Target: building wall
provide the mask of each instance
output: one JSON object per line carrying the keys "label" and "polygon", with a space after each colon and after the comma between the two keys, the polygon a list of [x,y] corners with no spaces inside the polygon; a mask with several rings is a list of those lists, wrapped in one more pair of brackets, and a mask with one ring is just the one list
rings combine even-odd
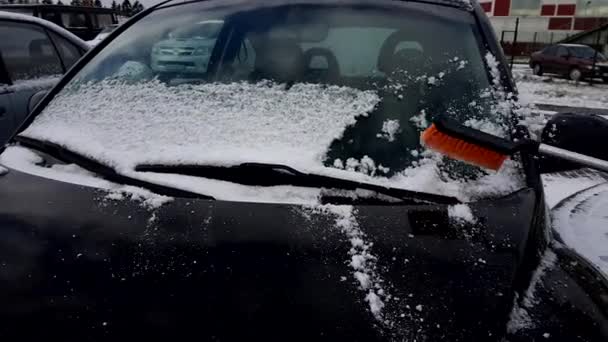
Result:
{"label": "building wall", "polygon": [[576,33],[594,28],[608,22],[608,0],[480,0],[480,4],[490,18],[499,39],[512,42],[516,19],[520,19],[517,41],[528,42],[553,43]]}

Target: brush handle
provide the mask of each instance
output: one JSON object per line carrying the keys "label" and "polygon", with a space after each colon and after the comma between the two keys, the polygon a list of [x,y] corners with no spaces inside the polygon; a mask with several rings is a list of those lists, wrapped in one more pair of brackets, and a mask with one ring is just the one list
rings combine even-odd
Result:
{"label": "brush handle", "polygon": [[594,169],[601,171],[608,172],[608,161],[603,160],[596,158],[591,157],[581,154],[573,152],[563,149],[541,143],[538,148],[538,152],[541,154],[555,157],[559,158]]}

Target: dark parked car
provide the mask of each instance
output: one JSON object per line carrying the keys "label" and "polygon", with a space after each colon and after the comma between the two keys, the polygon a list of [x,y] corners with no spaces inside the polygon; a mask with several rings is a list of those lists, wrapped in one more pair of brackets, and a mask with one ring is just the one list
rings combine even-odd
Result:
{"label": "dark parked car", "polygon": [[88,49],[86,43],[69,32],[47,21],[25,15],[0,11],[0,143],[4,143],[23,121],[29,112],[32,104],[32,98],[41,91],[50,89],[61,77]]}
{"label": "dark parked car", "polygon": [[[0,202],[0,336],[7,341],[183,341],[501,341],[562,340],[607,341],[608,284],[602,274],[553,235],[543,195],[538,159],[524,151],[493,174],[434,154],[420,146],[420,133],[436,115],[444,115],[508,139],[525,135],[511,106],[515,90],[488,19],[477,2],[460,1],[324,0],[278,0],[256,1],[166,1],[126,22],[83,57],[39,104],[22,128],[1,151]],[[193,52],[176,45],[155,53],[154,47],[177,28],[184,29],[212,21],[223,23],[200,72],[153,71],[152,53],[187,54]]]}
{"label": "dark parked car", "polygon": [[85,6],[70,6],[47,4],[8,4],[4,5],[0,5],[0,11],[4,11],[34,16],[43,19],[47,20],[71,32],[82,39],[86,41],[94,39],[97,35],[107,27],[118,24],[118,19],[115,11],[108,8]]}
{"label": "dark parked car", "polygon": [[[535,75],[541,76],[545,73],[562,75],[572,80],[577,81],[585,78],[596,77],[602,78],[606,82],[608,82],[608,61],[604,55],[585,45],[571,44],[556,44],[548,47],[538,52],[532,53],[529,63]],[[594,58],[595,60],[595,69],[594,66]]]}

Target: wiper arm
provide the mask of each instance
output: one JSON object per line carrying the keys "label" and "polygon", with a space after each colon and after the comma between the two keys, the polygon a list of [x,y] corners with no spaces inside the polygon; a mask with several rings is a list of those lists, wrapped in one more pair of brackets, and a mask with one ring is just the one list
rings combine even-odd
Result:
{"label": "wiper arm", "polygon": [[215,199],[212,197],[173,188],[129,177],[116,172],[114,169],[95,160],[87,157],[56,144],[36,139],[18,136],[14,138],[20,145],[49,155],[62,162],[70,164],[75,164],[87,170],[100,176],[104,179],[115,183],[145,188],[155,193],[172,197],[198,198],[207,199]]}
{"label": "wiper arm", "polygon": [[455,204],[460,202],[455,198],[447,196],[437,195],[389,187],[328,176],[301,172],[289,166],[278,164],[254,163],[244,163],[234,166],[194,165],[137,165],[135,171],[143,172],[168,173],[186,175],[227,181],[246,185],[259,186],[266,186],[289,185],[304,187],[345,189],[350,190],[362,189],[393,197],[402,200],[417,203]]}

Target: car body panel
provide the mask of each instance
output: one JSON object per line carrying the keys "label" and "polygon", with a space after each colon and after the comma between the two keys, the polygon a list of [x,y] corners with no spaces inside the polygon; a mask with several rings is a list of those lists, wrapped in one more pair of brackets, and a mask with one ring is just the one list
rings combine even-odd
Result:
{"label": "car body panel", "polygon": [[[11,170],[0,178],[1,259],[5,270],[0,286],[3,304],[0,308],[4,335],[23,334],[22,328],[34,321],[47,328],[30,332],[62,340],[76,340],[94,326],[110,337],[137,332],[139,337],[192,332],[199,328],[197,322],[207,322],[205,335],[230,340],[268,336],[272,340],[287,338],[294,331],[301,331],[301,339],[319,336],[329,340],[349,336],[369,340],[381,340],[384,333],[406,333],[397,329],[388,329],[374,319],[364,300],[366,292],[358,289],[349,264],[349,238],[335,226],[336,217],[293,205],[242,203],[177,198],[159,209],[151,211],[130,200],[114,201],[106,199],[107,191],[42,178]],[[370,241],[386,291],[398,299],[386,306],[387,317],[411,337],[416,335],[412,320],[424,318],[415,325],[424,328],[420,336],[439,337],[447,334],[453,340],[469,340],[483,336],[490,331],[497,335],[505,328],[522,262],[533,216],[534,191],[528,189],[499,200],[470,205],[481,225],[450,222],[446,206],[357,206],[355,214],[360,227]],[[418,305],[424,305],[420,313],[413,309]]]}
{"label": "car body panel", "polygon": [[12,103],[12,92],[7,85],[0,84],[0,143],[4,142],[3,138],[4,139],[10,136],[15,126],[15,120],[14,111]]}
{"label": "car body panel", "polygon": [[[585,267],[571,263],[577,256],[559,259],[569,250],[560,249],[556,263],[538,281],[534,281],[538,264],[550,243],[549,223],[536,159],[527,153],[521,154],[528,188],[508,196],[469,204],[478,223],[452,223],[444,205],[399,206],[355,206],[355,219],[372,244],[382,282],[394,299],[384,308],[394,324],[376,320],[352,274],[349,237],[336,226],[336,216],[296,205],[245,203],[178,198],[156,209],[145,209],[139,202],[108,196],[108,191],[37,177],[12,169],[0,177],[0,259],[6,269],[0,290],[0,335],[6,339],[109,340],[173,340],[178,339],[229,340],[391,340],[466,341],[503,340],[511,318],[513,303],[521,303],[533,283],[541,286],[533,308],[528,310],[537,319],[537,327],[509,332],[508,336],[526,341],[543,338],[543,334],[574,336],[593,341],[607,340],[602,328],[606,315],[601,312],[602,299],[608,292],[602,282],[584,282],[585,277],[598,276]],[[490,25],[477,2],[473,7],[488,49],[498,60],[505,88],[515,89]],[[79,63],[79,68],[109,43],[106,39]],[[112,38],[138,21],[137,17],[112,33]],[[44,107],[58,90],[56,86],[40,105]],[[568,282],[568,287],[550,288],[555,281]],[[579,330],[569,322],[586,322]],[[29,119],[40,113],[38,108]]]}
{"label": "car body panel", "polygon": [[[76,341],[95,336],[94,340],[186,338],[197,334],[219,340],[361,340],[444,339],[452,341],[487,340],[488,336],[503,336],[509,324],[514,294],[529,291],[526,271],[534,259],[528,247],[534,228],[535,191],[527,188],[504,198],[470,204],[478,223],[451,221],[444,205],[355,206],[355,217],[377,261],[377,275],[393,300],[386,303],[384,319],[392,322],[384,324],[374,318],[349,266],[351,242],[335,223],[340,217],[297,205],[242,203],[177,198],[157,209],[144,208],[138,200],[111,200],[108,191],[34,176],[11,169],[0,178],[0,258],[3,270],[0,283],[0,337]],[[527,309],[539,325],[510,333],[513,340],[530,338],[540,331],[567,336],[581,335],[581,330],[573,329],[563,317],[577,321],[588,330],[584,336],[606,337],[597,322],[606,322],[606,315],[598,308],[606,289],[602,279],[595,280],[594,295],[583,291],[581,281],[590,272],[572,263],[572,252],[568,260],[551,268],[540,282],[534,307]],[[564,293],[579,293],[573,303],[564,302]],[[568,283],[556,291],[554,282]],[[34,323],[38,329],[26,329]]]}

